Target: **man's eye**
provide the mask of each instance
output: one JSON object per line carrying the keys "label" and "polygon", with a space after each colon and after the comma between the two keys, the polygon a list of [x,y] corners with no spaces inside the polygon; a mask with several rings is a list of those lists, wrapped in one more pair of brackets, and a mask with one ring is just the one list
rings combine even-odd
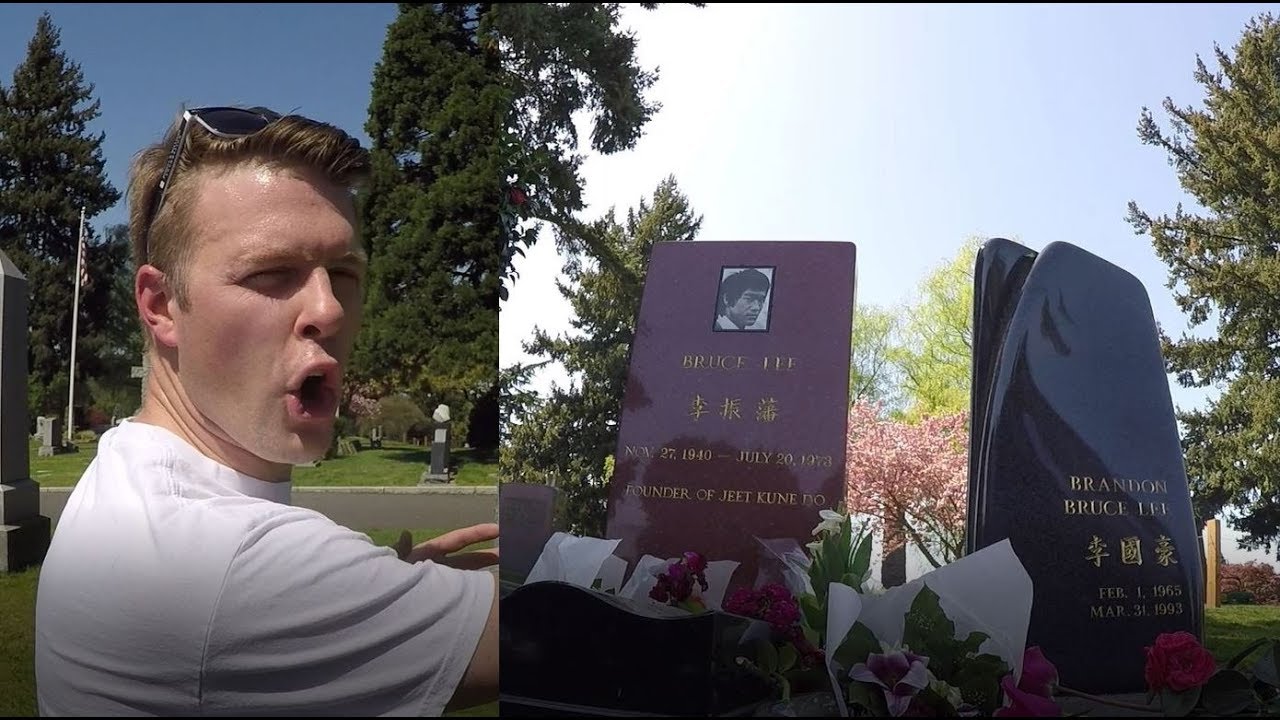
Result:
{"label": "man's eye", "polygon": [[288,268],[274,268],[256,272],[250,275],[246,278],[246,282],[255,285],[274,285],[286,282],[292,277],[293,271]]}

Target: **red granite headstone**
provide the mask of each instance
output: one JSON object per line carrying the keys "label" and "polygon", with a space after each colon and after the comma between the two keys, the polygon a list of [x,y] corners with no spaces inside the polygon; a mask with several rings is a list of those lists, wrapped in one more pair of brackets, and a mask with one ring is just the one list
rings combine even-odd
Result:
{"label": "red granite headstone", "polygon": [[621,539],[615,554],[633,564],[645,554],[672,558],[692,549],[712,560],[736,560],[743,563],[730,582],[733,587],[755,584],[760,549],[755,539],[791,538],[806,544],[819,520],[818,510],[843,506],[851,328],[855,291],[855,246],[850,242],[677,242],[654,245],[634,338],[609,498],[607,537]]}

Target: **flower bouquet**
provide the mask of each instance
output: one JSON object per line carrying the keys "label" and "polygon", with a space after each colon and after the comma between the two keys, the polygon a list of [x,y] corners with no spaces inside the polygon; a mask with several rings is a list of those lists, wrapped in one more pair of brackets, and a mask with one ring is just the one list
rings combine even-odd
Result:
{"label": "flower bouquet", "polygon": [[[1082,714],[1109,706],[1164,715],[1251,715],[1280,713],[1280,683],[1277,676],[1280,641],[1259,639],[1221,669],[1191,633],[1160,634],[1147,650],[1146,678],[1149,689],[1146,706],[1088,694],[1061,686],[1055,666],[1039,647],[1025,645],[1031,602],[1031,582],[1007,541],[962,558],[902,587],[878,593],[864,588],[870,574],[871,535],[854,527],[853,519],[825,509],[807,553],[779,553],[787,569],[782,580],[733,591],[721,611],[754,619],[754,628],[743,636],[738,663],[772,683],[776,700],[759,715],[923,716],[1060,716],[1066,705]],[[700,573],[707,561],[690,551],[659,574],[651,599],[698,612],[708,607],[698,592],[709,587]],[[1248,671],[1236,669],[1247,657],[1263,651]]]}
{"label": "flower bouquet", "polygon": [[[755,618],[769,625],[768,639],[760,638],[742,662],[773,678],[782,701],[796,692],[831,692],[838,714],[856,716],[987,715],[1046,713],[1050,669],[1037,648],[1021,653],[1030,611],[1030,580],[1007,545],[965,559],[900,588],[881,593],[869,593],[864,586],[870,575],[871,534],[854,528],[853,518],[822,510],[822,521],[814,532],[819,540],[809,545],[807,568],[791,554],[786,581],[733,593],[723,610]],[[1012,599],[984,618],[970,589],[976,577],[990,592],[1000,588]]]}
{"label": "flower bouquet", "polygon": [[[871,572],[872,536],[851,518],[824,509],[813,541],[804,547],[793,540],[759,540],[782,571],[751,586],[725,592],[738,562],[708,559],[693,549],[666,560],[645,555],[626,579],[626,563],[612,555],[618,541],[555,534],[530,574],[533,584],[573,586],[616,605],[619,612],[586,619],[608,603],[579,603],[578,596],[557,595],[552,604],[576,603],[562,627],[551,627],[543,609],[525,613],[542,642],[564,642],[563,657],[582,656],[585,642],[606,655],[628,645],[653,651],[680,679],[677,684],[700,683],[686,668],[732,665],[757,681],[765,700],[757,714],[852,716],[1047,716],[1106,712],[1108,706],[1157,715],[1251,715],[1280,713],[1277,673],[1280,641],[1258,640],[1220,669],[1192,634],[1170,633],[1155,637],[1146,652],[1147,704],[1087,694],[1061,685],[1051,658],[1026,642],[1032,603],[1032,582],[1007,540],[936,569],[903,586],[881,591],[867,587]],[[605,687],[598,701],[613,707],[620,697],[653,697],[643,689],[676,681],[665,676],[639,677],[654,659],[642,652],[624,673],[602,671],[589,685]],[[679,631],[666,626],[680,617],[706,622],[698,643],[686,643],[692,625]],[[719,673],[715,682],[736,682],[738,699],[756,692],[731,674]],[[527,665],[542,668],[555,653],[539,653]],[[514,642],[513,660],[533,646]],[[504,607],[504,630],[518,615]],[[654,712],[651,699],[631,707]],[[688,707],[693,714],[711,703]],[[719,685],[709,696],[724,696]],[[532,684],[545,691],[545,679]]]}

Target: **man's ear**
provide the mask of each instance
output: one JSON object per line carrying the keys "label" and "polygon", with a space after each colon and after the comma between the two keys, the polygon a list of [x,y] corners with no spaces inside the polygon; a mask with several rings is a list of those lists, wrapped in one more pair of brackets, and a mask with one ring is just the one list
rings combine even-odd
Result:
{"label": "man's ear", "polygon": [[163,347],[176,347],[178,343],[178,331],[174,316],[177,303],[171,292],[165,275],[153,266],[145,264],[135,275],[135,299],[138,311],[144,325],[157,345]]}

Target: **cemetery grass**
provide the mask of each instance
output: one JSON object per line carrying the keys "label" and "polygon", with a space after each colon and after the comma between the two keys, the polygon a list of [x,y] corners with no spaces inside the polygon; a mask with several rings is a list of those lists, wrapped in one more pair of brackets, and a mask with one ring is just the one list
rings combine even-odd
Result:
{"label": "cemetery grass", "polygon": [[[0,717],[37,717],[34,665],[34,617],[39,568],[31,568],[19,573],[0,573]],[[362,529],[376,545],[393,545],[400,535],[400,529]],[[460,717],[497,717],[499,705],[495,702],[445,715]],[[411,531],[416,543],[441,534],[442,530],[420,529]]]}
{"label": "cemetery grass", "polygon": [[[384,440],[382,449],[369,449],[367,438],[358,438],[364,448],[354,455],[321,461],[317,467],[296,467],[293,476],[293,487],[326,486],[416,486],[423,471],[430,467],[430,447]],[[43,487],[73,487],[96,454],[97,442],[78,443],[78,452],[62,454],[50,457],[38,457],[36,444],[30,444],[30,462],[33,479]],[[497,486],[497,458],[477,456],[474,450],[451,450],[450,461],[456,474],[451,485]]]}
{"label": "cemetery grass", "polygon": [[[1280,605],[1231,605],[1213,609],[1206,609],[1205,645],[1221,663],[1225,663],[1260,637],[1280,639]],[[1249,668],[1260,655],[1260,651],[1256,651],[1243,662],[1242,667]]]}

